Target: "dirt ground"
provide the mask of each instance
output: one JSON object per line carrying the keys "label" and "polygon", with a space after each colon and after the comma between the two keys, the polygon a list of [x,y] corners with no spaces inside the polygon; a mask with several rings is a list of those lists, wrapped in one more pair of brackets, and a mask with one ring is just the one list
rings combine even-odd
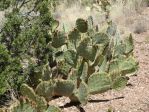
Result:
{"label": "dirt ground", "polygon": [[[135,76],[130,77],[129,83],[127,87],[124,89],[120,91],[116,91],[112,90],[105,93],[91,96],[89,101],[87,105],[81,107],[69,104],[69,99],[63,97],[50,102],[50,104],[57,105],[61,107],[63,111],[64,112],[108,112],[106,111],[110,108],[114,110],[116,111],[114,112],[149,112],[149,29],[146,27],[149,27],[149,21],[145,20],[144,19],[144,24],[142,23],[144,25],[143,27],[139,25],[140,26],[135,27],[136,29],[131,29],[131,24],[126,26],[126,29],[128,29],[131,31],[135,32],[133,35],[134,35],[134,39],[135,45],[134,54],[136,58],[139,62],[139,69]],[[130,20],[134,22],[138,18],[142,17],[146,17],[146,19],[149,19],[149,8],[145,8],[139,16],[132,20]],[[137,27],[139,27],[141,31],[139,33],[141,34],[137,34],[136,31],[137,29],[138,31]],[[144,28],[145,26],[146,28],[146,29]]]}

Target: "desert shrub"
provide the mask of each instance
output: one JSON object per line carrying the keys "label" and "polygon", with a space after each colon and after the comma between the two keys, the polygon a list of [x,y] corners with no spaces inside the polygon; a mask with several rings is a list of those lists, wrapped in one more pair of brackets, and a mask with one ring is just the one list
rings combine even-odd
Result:
{"label": "desert shrub", "polygon": [[[11,89],[15,89],[19,88],[21,82],[28,81],[33,82],[31,80],[33,76],[35,75],[31,74],[35,72],[35,68],[40,68],[49,62],[52,63],[52,52],[48,45],[51,39],[51,34],[49,34],[49,31],[53,29],[51,29],[51,25],[53,20],[51,16],[50,10],[48,8],[52,6],[51,3],[53,2],[47,0],[41,1],[35,0],[37,1],[31,0],[32,1],[20,0],[21,1],[13,0],[4,0],[0,1],[0,9],[5,11],[5,22],[1,30],[0,45],[1,64],[0,65],[1,86],[0,90],[2,95],[7,89],[13,88]],[[17,80],[20,80],[18,84]]]}

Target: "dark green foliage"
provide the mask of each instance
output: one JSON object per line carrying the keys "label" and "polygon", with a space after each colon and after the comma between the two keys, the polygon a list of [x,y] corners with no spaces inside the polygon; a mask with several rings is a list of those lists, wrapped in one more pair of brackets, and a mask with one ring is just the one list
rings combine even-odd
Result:
{"label": "dark green foliage", "polygon": [[[3,10],[7,9],[7,11],[5,15],[6,20],[3,27],[1,31],[0,43],[2,43],[2,45],[0,45],[0,54],[3,55],[0,59],[1,60],[0,65],[0,72],[1,80],[3,83],[1,86],[0,91],[3,91],[2,93],[0,92],[0,94],[4,93],[6,90],[11,88],[14,89],[19,89],[21,83],[25,81],[29,82],[31,86],[35,86],[39,83],[39,79],[43,77],[47,77],[47,72],[43,71],[45,65],[47,65],[47,63],[52,64],[54,60],[53,61],[52,47],[48,45],[52,40],[52,34],[48,32],[53,32],[58,26],[58,22],[54,20],[51,16],[51,13],[49,9],[50,7],[50,2],[52,5],[52,1],[48,0],[39,1],[37,0],[32,1],[34,0],[29,1],[25,0],[1,0],[0,3],[0,8]],[[24,61],[26,64],[25,69],[24,66]],[[26,7],[26,5],[28,5],[31,7]],[[22,9],[27,8],[26,11]],[[5,44],[5,49],[1,46],[4,46]],[[9,10],[10,6],[12,10]],[[36,13],[39,12],[39,14]],[[4,83],[5,87],[3,85]]]}
{"label": "dark green foliage", "polygon": [[0,45],[0,94],[4,94],[7,90],[12,89],[12,88],[17,90],[21,84],[21,82],[22,84],[24,80],[23,80],[25,76],[22,75],[23,70],[22,69],[20,62],[21,61],[17,58],[12,58],[10,54],[5,45],[1,44]]}
{"label": "dark green foliage", "polygon": [[5,91],[6,93],[6,91],[9,87],[8,83],[7,82],[8,75],[5,75],[4,69],[5,71],[6,69],[6,68],[9,64],[10,57],[6,48],[4,45],[0,44],[0,94],[3,94]]}

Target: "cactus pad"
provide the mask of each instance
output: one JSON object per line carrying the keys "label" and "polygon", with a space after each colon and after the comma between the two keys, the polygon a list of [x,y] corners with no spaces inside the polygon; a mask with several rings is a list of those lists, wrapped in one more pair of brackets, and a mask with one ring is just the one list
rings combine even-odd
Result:
{"label": "cactus pad", "polygon": [[112,86],[112,89],[116,89],[117,90],[122,89],[127,85],[128,79],[128,78],[124,76],[123,78],[123,76],[121,77],[116,78]]}
{"label": "cactus pad", "polygon": [[138,67],[138,62],[132,57],[130,57],[124,61],[122,61],[119,65],[122,75],[131,74],[137,71]]}
{"label": "cactus pad", "polygon": [[88,88],[85,82],[81,82],[79,88],[75,89],[73,95],[72,93],[72,97],[71,95],[70,98],[71,102],[79,102],[83,105],[85,105],[87,103],[88,99],[89,91],[88,93]]}
{"label": "cactus pad", "polygon": [[66,45],[66,41],[67,37],[63,32],[55,32],[55,33],[52,39],[52,45],[54,48],[58,48],[64,45],[65,43]]}
{"label": "cactus pad", "polygon": [[73,42],[74,42],[80,39],[81,37],[80,32],[76,29],[75,29],[69,33],[68,36],[70,41]]}
{"label": "cactus pad", "polygon": [[77,49],[77,51],[78,55],[83,57],[91,61],[95,61],[94,60],[97,50],[96,48],[92,46],[88,46],[87,43],[90,41],[89,38],[84,38],[80,43]]}
{"label": "cactus pad", "polygon": [[83,66],[81,78],[80,76],[80,79],[85,82],[87,81],[88,73],[88,63],[86,61]]}
{"label": "cactus pad", "polygon": [[94,45],[95,44],[100,44],[107,45],[109,42],[109,36],[108,38],[107,34],[103,33],[98,33],[94,35],[92,39]]}
{"label": "cactus pad", "polygon": [[57,80],[56,85],[54,90],[54,94],[60,96],[69,96],[73,93],[75,86],[73,82],[74,81],[64,80]]}
{"label": "cactus pad", "polygon": [[109,78],[107,73],[96,73],[92,75],[91,75],[88,80],[89,93],[93,94],[100,93],[104,92],[110,89],[111,89],[111,85],[110,78]]}
{"label": "cactus pad", "polygon": [[37,98],[36,94],[33,89],[26,84],[22,84],[21,89],[22,90],[20,90],[23,95],[27,97],[33,101],[36,101],[36,96]]}
{"label": "cactus pad", "polygon": [[133,39],[131,33],[129,37],[127,37],[124,41],[126,50],[125,48],[125,54],[128,54],[132,52],[134,48]]}
{"label": "cactus pad", "polygon": [[59,108],[55,106],[49,106],[47,110],[44,112],[61,112],[60,108]]}
{"label": "cactus pad", "polygon": [[52,81],[42,81],[36,88],[36,90],[35,90],[38,95],[41,96],[45,97],[47,99],[52,98],[50,97],[54,96],[54,91],[55,83]]}
{"label": "cactus pad", "polygon": [[47,103],[45,99],[44,98],[37,95],[36,94],[33,89],[26,84],[23,84],[21,87],[21,93],[28,98],[33,102],[36,103],[37,109],[38,110],[42,111],[46,109],[47,107]]}
{"label": "cactus pad", "polygon": [[85,20],[80,18],[81,19],[77,19],[76,24],[77,29],[82,33],[86,33],[88,29],[88,25],[86,20],[85,22]]}
{"label": "cactus pad", "polygon": [[75,51],[71,50],[67,50],[64,54],[64,57],[67,63],[74,67],[75,67],[77,62],[76,63],[77,59],[77,55]]}
{"label": "cactus pad", "polygon": [[[12,109],[12,112],[36,112],[34,108],[30,105],[26,103],[22,103],[24,104],[20,104]],[[0,110],[0,112],[1,112],[1,111]],[[4,112],[5,112],[5,111],[4,110]]]}

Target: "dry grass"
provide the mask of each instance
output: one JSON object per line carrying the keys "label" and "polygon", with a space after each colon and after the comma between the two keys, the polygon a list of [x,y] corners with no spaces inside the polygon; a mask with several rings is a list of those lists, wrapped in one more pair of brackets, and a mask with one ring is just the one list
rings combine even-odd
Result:
{"label": "dry grass", "polygon": [[[144,0],[110,0],[112,5],[111,9],[110,10],[110,17],[117,25],[129,28],[132,32],[137,33],[141,33],[146,31],[147,29],[148,31],[148,27],[146,23],[148,22],[148,18],[142,17],[144,18],[139,18],[139,16],[142,12],[145,5],[145,4]],[[87,19],[88,16],[92,16],[94,20],[94,23],[99,25],[103,23],[104,20],[105,22],[105,17],[103,13],[99,12],[102,10],[91,9],[91,7],[84,7],[80,5],[80,0],[73,2],[70,3],[72,4],[67,4],[63,2],[59,5],[57,7],[55,12],[54,13],[54,17],[58,20],[60,21],[60,29],[62,29],[64,25],[67,31],[68,31],[72,29],[74,27],[76,19],[78,18],[82,18]],[[95,5],[93,4],[92,4],[93,6]]]}

